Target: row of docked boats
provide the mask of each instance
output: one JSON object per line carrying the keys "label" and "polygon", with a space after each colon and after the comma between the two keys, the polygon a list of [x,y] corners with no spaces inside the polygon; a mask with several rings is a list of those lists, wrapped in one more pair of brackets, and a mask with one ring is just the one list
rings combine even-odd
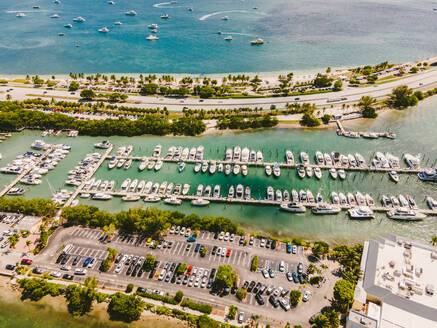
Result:
{"label": "row of docked boats", "polygon": [[199,161],[203,160],[204,152],[204,148],[203,146],[193,147],[191,149],[187,147],[175,146],[171,146],[167,151],[166,155],[164,157],[165,160],[182,161],[188,161],[186,160],[195,161]]}
{"label": "row of docked boats", "polygon": [[[217,172],[219,173],[223,173],[227,176],[231,174],[235,175],[239,175],[240,173],[244,176],[248,176],[248,169],[247,165],[243,165],[235,164],[235,165],[219,163],[218,165],[216,161],[203,161],[201,162],[199,161],[195,163],[193,170],[196,174],[200,172],[205,173],[209,172],[211,175]],[[185,163],[180,161],[179,166],[180,173],[185,167]]]}
{"label": "row of docked boats", "polygon": [[367,206],[371,207],[375,206],[375,202],[371,195],[367,193],[364,196],[361,192],[357,191],[353,194],[354,193],[348,192],[345,196],[345,194],[341,192],[338,193],[334,191],[332,192],[331,193],[331,199],[332,203],[336,205],[347,206]]}
{"label": "row of docked boats", "polygon": [[100,160],[102,155],[98,153],[88,153],[84,159],[80,161],[78,165],[77,165],[71,170],[67,173],[69,174],[65,183],[67,185],[77,187],[83,183],[87,183],[90,175],[98,168],[98,164]]}
{"label": "row of docked boats", "polygon": [[251,163],[261,164],[264,162],[264,158],[262,152],[260,151],[253,150],[249,150],[249,148],[245,147],[242,150],[240,146],[236,146],[233,148],[228,148],[226,149],[224,161],[228,162]]}

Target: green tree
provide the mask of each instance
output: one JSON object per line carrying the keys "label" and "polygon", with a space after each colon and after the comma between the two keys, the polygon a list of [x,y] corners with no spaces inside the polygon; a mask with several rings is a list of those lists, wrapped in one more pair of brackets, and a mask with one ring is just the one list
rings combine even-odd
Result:
{"label": "green tree", "polygon": [[85,89],[80,92],[80,96],[84,99],[91,100],[96,96],[94,91],[90,89]]}
{"label": "green tree", "polygon": [[197,328],[219,328],[220,326],[216,321],[212,319],[207,315],[203,315],[199,317],[197,323]]}
{"label": "green tree", "polygon": [[78,90],[80,86],[78,82],[74,81],[72,81],[69,86],[69,91],[74,91]]}
{"label": "green tree", "polygon": [[241,301],[245,299],[247,295],[247,290],[243,288],[239,288],[236,293],[236,297]]}
{"label": "green tree", "polygon": [[399,109],[404,109],[408,107],[416,105],[418,101],[417,97],[413,94],[413,90],[404,84],[403,86],[396,87],[396,88],[392,90],[392,94],[390,95],[389,96],[388,103],[393,107]]}
{"label": "green tree", "polygon": [[201,98],[209,98],[215,95],[215,89],[211,87],[207,86],[204,86],[200,88],[199,94]]}
{"label": "green tree", "polygon": [[290,293],[290,304],[292,307],[296,307],[300,301],[302,297],[302,295],[300,291],[298,290],[291,290]]}
{"label": "green tree", "polygon": [[351,304],[352,304],[354,295],[354,284],[348,280],[342,279],[338,281],[337,281],[334,287],[334,297],[336,308],[341,312],[345,313]]}
{"label": "green tree", "polygon": [[108,312],[112,320],[119,320],[129,322],[139,319],[143,310],[145,303],[141,298],[134,295],[126,295],[118,292],[111,296],[111,300],[108,306]]}
{"label": "green tree", "polygon": [[258,266],[258,257],[259,256],[255,255],[252,260],[250,269],[253,273],[254,272],[257,270]]}
{"label": "green tree", "polygon": [[333,80],[324,75],[319,75],[314,81],[313,83],[315,88],[325,88],[331,86]]}
{"label": "green tree", "polygon": [[300,124],[303,126],[314,127],[318,126],[321,124],[319,119],[316,118],[311,112],[307,111],[303,114],[301,121],[300,119]]}
{"label": "green tree", "polygon": [[419,70],[419,68],[415,66],[410,69],[410,73],[413,73],[414,74],[418,72]]}
{"label": "green tree", "polygon": [[149,83],[142,86],[141,89],[140,93],[146,95],[156,94],[158,89],[158,84],[153,83]]}
{"label": "green tree", "polygon": [[131,283],[129,283],[126,288],[126,293],[131,293],[134,287],[135,286]]}
{"label": "green tree", "polygon": [[315,242],[313,247],[312,250],[312,254],[317,258],[319,258],[324,255],[329,253],[329,246],[326,242],[320,241],[316,241],[318,242]]}
{"label": "green tree", "polygon": [[83,287],[76,285],[69,285],[66,290],[65,296],[68,302],[68,309],[71,314],[75,316],[81,316],[91,311],[92,309],[92,304],[96,297],[96,292],[97,280],[94,278],[88,277],[85,282]]}
{"label": "green tree", "polygon": [[200,252],[200,256],[203,257],[205,257],[206,254],[208,249],[205,245]]}
{"label": "green tree", "polygon": [[437,236],[432,236],[430,242],[431,245],[436,246],[437,244]]}
{"label": "green tree", "polygon": [[324,124],[328,124],[331,119],[331,115],[327,114],[324,114],[323,118],[322,116],[322,121]]}
{"label": "green tree", "polygon": [[234,306],[235,305],[230,305],[229,308],[228,313],[227,315],[228,319],[233,320],[235,319],[237,311],[238,311],[238,307]]}
{"label": "green tree", "polygon": [[177,291],[174,297],[174,300],[178,302],[179,303],[181,302],[184,296],[184,293],[181,291]]}
{"label": "green tree", "polygon": [[219,290],[223,289],[227,286],[231,286],[235,278],[235,273],[230,265],[222,265],[218,267],[216,276],[215,281],[216,284]]}
{"label": "green tree", "polygon": [[184,274],[188,267],[189,266],[185,263],[182,263],[178,268],[176,272],[179,275]]}
{"label": "green tree", "polygon": [[377,114],[375,108],[373,107],[376,102],[376,99],[370,96],[363,96],[358,104],[358,105],[362,110],[363,117],[368,118],[376,118]]}
{"label": "green tree", "polygon": [[343,85],[342,81],[338,80],[334,83],[334,89],[332,90],[337,91],[341,91],[342,89],[342,85]]}
{"label": "green tree", "polygon": [[155,262],[156,261],[154,256],[150,254],[147,254],[146,258],[143,264],[146,271],[150,271],[154,268]]}

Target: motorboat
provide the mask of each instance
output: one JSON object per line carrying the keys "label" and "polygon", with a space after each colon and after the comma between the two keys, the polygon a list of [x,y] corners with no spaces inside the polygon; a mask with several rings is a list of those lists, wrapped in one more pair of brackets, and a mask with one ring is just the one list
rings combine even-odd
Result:
{"label": "motorboat", "polygon": [[335,180],[336,178],[337,180],[338,173],[337,175],[337,170],[335,168],[331,168],[330,170],[329,168],[329,171],[331,178]]}
{"label": "motorboat", "polygon": [[117,168],[119,168],[123,167],[126,161],[126,159],[122,158],[120,159],[119,159],[117,164]]}
{"label": "motorboat", "polygon": [[397,207],[387,212],[387,214],[388,218],[396,220],[413,221],[417,221],[422,220],[427,217],[426,216],[425,214],[418,212],[406,207]]}
{"label": "motorboat", "polygon": [[357,202],[353,194],[349,192],[347,194],[347,201],[350,206],[354,206],[358,203]]}
{"label": "motorboat", "polygon": [[105,140],[99,143],[95,143],[94,146],[95,147],[101,149],[108,149],[112,144],[109,142]]}
{"label": "motorboat", "polygon": [[219,163],[219,166],[218,164],[217,169],[218,173],[222,173],[224,169],[224,167],[223,163]]}
{"label": "motorboat", "polygon": [[345,195],[344,195],[341,191],[338,195],[340,201],[340,205],[344,206],[348,205],[348,201]]}
{"label": "motorboat", "polygon": [[14,196],[19,195],[23,195],[25,191],[23,188],[13,187],[15,188],[11,188],[7,193],[7,195]]}
{"label": "motorboat", "polygon": [[301,179],[305,177],[306,173],[305,171],[305,167],[303,165],[299,165],[297,168],[297,173],[298,175]]}
{"label": "motorboat", "polygon": [[201,170],[202,164],[203,163],[197,162],[196,163],[194,167],[194,172],[197,173]]}
{"label": "motorboat", "polygon": [[201,206],[206,206],[210,204],[210,201],[202,198],[197,198],[199,199],[195,199],[191,201],[191,204],[194,206],[203,207]]}
{"label": "motorboat", "polygon": [[399,182],[399,176],[397,172],[395,171],[390,171],[388,174],[391,180],[397,183]]}
{"label": "motorboat", "polygon": [[99,31],[97,32],[102,33],[108,33],[111,31],[106,27],[104,27],[97,30]]}
{"label": "motorboat", "polygon": [[19,18],[26,17],[26,14],[22,13],[17,13],[16,16],[17,17]]}
{"label": "motorboat", "polygon": [[294,189],[293,188],[291,195],[292,202],[299,202],[299,197],[298,192]]}
{"label": "motorboat", "polygon": [[151,170],[155,167],[156,163],[155,161],[149,161],[147,165],[147,169],[150,170]]}
{"label": "motorboat", "polygon": [[306,202],[308,201],[307,194],[306,190],[300,190],[299,194],[299,198],[300,202]]}
{"label": "motorboat", "polygon": [[225,154],[225,161],[231,161],[233,157],[233,152],[231,148],[227,148]]}
{"label": "motorboat", "polygon": [[139,193],[141,193],[145,187],[146,182],[143,180],[141,180],[138,184],[136,188],[136,192]]}
{"label": "motorboat", "polygon": [[128,192],[134,192],[137,186],[139,181],[137,180],[139,179],[134,179],[131,183],[128,188]]}
{"label": "motorboat", "polygon": [[318,194],[316,196],[316,203],[322,203],[323,201],[323,197],[319,191]]}
{"label": "motorboat", "polygon": [[250,200],[251,198],[251,190],[249,186],[246,186],[244,194],[244,199],[246,200]]}
{"label": "motorboat", "polygon": [[114,25],[122,25],[122,22],[118,21],[114,22]]}
{"label": "motorboat", "polygon": [[158,146],[155,146],[153,154],[153,157],[157,158],[161,155],[162,147],[161,145],[156,145]]}
{"label": "motorboat", "polygon": [[321,179],[322,177],[322,172],[320,168],[321,167],[315,167],[314,170],[314,175],[315,175],[317,179]]}
{"label": "motorboat", "polygon": [[116,157],[114,156],[113,156],[108,163],[108,168],[111,169],[115,167],[117,165],[118,161]]}
{"label": "motorboat", "polygon": [[174,183],[169,183],[167,186],[165,193],[166,195],[170,195],[172,192],[174,187]]}
{"label": "motorboat", "polygon": [[233,198],[235,194],[235,190],[234,186],[230,186],[229,190],[228,191],[228,198]]}
{"label": "motorboat", "polygon": [[324,165],[325,163],[323,154],[319,151],[316,151],[315,156],[316,164],[320,165]]}
{"label": "motorboat", "polygon": [[437,181],[437,169],[433,168],[429,168],[431,169],[426,169],[418,173],[418,176],[420,180],[425,181],[429,181],[433,182]]}
{"label": "motorboat", "polygon": [[146,158],[144,158],[139,165],[138,168],[139,171],[142,171],[147,168],[148,163],[148,159]]}
{"label": "motorboat", "polygon": [[348,154],[348,157],[349,165],[353,167],[357,167],[358,165],[354,155],[350,154]]}
{"label": "motorboat", "polygon": [[221,19],[226,21],[230,19],[229,18],[228,16],[223,16]]}
{"label": "motorboat", "polygon": [[154,183],[151,189],[151,194],[155,194],[159,192],[160,185],[159,183],[155,183],[155,185]]}
{"label": "motorboat", "polygon": [[243,198],[244,193],[244,189],[243,185],[239,184],[238,183],[236,190],[236,198]]}
{"label": "motorboat", "polygon": [[132,10],[125,12],[125,15],[130,16],[136,16],[137,15],[136,11]]}
{"label": "motorboat", "polygon": [[337,172],[340,179],[343,180],[346,178],[346,174],[345,170],[341,169],[340,168]]}
{"label": "motorboat", "polygon": [[402,208],[403,207],[409,207],[409,204],[407,200],[403,195],[399,195],[398,198],[399,198],[399,202]]}
{"label": "motorboat", "polygon": [[207,185],[204,190],[203,195],[203,197],[210,197],[211,195],[211,193],[212,189],[210,185]]}
{"label": "motorboat", "polygon": [[75,18],[72,20],[75,22],[85,22],[86,21],[83,17],[79,16]]}
{"label": "motorboat", "polygon": [[174,187],[173,195],[179,196],[181,193],[182,188],[182,184],[178,183],[180,184],[176,184],[175,189]]}
{"label": "motorboat", "polygon": [[60,16],[58,14],[54,14],[50,16],[50,18],[55,19],[55,18],[59,18]]}
{"label": "motorboat", "polygon": [[283,211],[294,213],[302,213],[306,212],[306,207],[300,204],[292,202],[288,203],[285,203],[281,204],[279,209]]}
{"label": "motorboat", "polygon": [[393,155],[392,154],[387,152],[385,155],[390,167],[394,169],[396,169],[400,168],[400,161],[398,157]]}
{"label": "motorboat", "polygon": [[315,200],[313,195],[311,191],[309,190],[307,190],[307,201],[310,203],[314,203]]}
{"label": "motorboat", "polygon": [[278,163],[275,163],[273,167],[273,174],[275,177],[279,177],[281,174],[281,172],[280,167]]}
{"label": "motorboat", "polygon": [[283,200],[288,202],[289,200],[290,202],[290,195],[288,191],[289,190],[284,190],[283,195]]}
{"label": "motorboat", "polygon": [[349,209],[348,212],[351,219],[371,219],[375,218],[375,216],[373,212],[369,207],[365,206],[360,206],[358,207],[354,207]]}
{"label": "motorboat", "polygon": [[383,206],[385,207],[389,207],[391,206],[391,202],[389,198],[385,195],[382,195],[381,200]]}
{"label": "motorboat", "polygon": [[307,177],[310,178],[313,176],[313,170],[311,166],[307,166],[305,170],[306,172]]}
{"label": "motorboat", "polygon": [[163,14],[165,15],[161,15],[160,18],[163,19],[168,19],[171,17],[167,14]]}
{"label": "motorboat", "polygon": [[231,166],[230,164],[226,164],[225,167],[225,171],[224,171],[226,176],[228,176],[231,172]]}
{"label": "motorboat", "polygon": [[160,160],[159,159],[156,163],[155,168],[154,166],[155,171],[159,171],[162,167],[163,166],[163,162]]}
{"label": "motorboat", "polygon": [[281,202],[282,202],[282,191],[279,189],[277,189],[275,193],[276,199],[276,201]]}
{"label": "motorboat", "polygon": [[393,206],[394,207],[399,207],[400,205],[399,199],[397,197],[393,196],[391,196],[390,199],[391,203]]}
{"label": "motorboat", "polygon": [[156,23],[148,25],[148,28],[151,29],[158,29],[159,28],[158,24],[154,24]]}
{"label": "motorboat", "polygon": [[293,151],[288,150],[287,149],[285,153],[286,163],[289,165],[294,164],[294,156],[292,152]]}
{"label": "motorboat", "polygon": [[197,188],[196,195],[196,196],[201,197],[203,194],[203,188],[204,188],[202,184],[199,184]]}
{"label": "motorboat", "polygon": [[357,203],[359,206],[366,205],[366,199],[361,193],[357,191],[356,193],[355,191],[355,196]]}
{"label": "motorboat", "polygon": [[213,195],[214,198],[218,198],[222,195],[220,195],[221,187],[220,185],[216,185],[214,188]]}
{"label": "motorboat", "polygon": [[269,186],[267,189],[267,200],[273,201],[274,197],[274,192],[273,187]]}
{"label": "motorboat", "polygon": [[128,159],[125,163],[124,165],[124,169],[127,170],[131,167],[132,163],[132,159]]}
{"label": "motorboat", "polygon": [[205,160],[202,164],[201,169],[202,173],[206,173],[208,169],[208,162],[206,161]]}
{"label": "motorboat", "polygon": [[374,200],[371,196],[370,194],[366,193],[365,195],[365,199],[368,206],[371,207],[375,206],[375,204]]}
{"label": "motorboat", "polygon": [[241,153],[241,162],[247,163],[249,160],[250,150],[246,147],[244,148],[243,149]]}
{"label": "motorboat", "polygon": [[183,187],[182,191],[182,195],[187,195],[189,193],[190,189],[190,184],[184,184]]}
{"label": "motorboat", "polygon": [[241,148],[239,146],[235,146],[233,152],[233,161],[236,162],[240,161],[241,153]]}
{"label": "motorboat", "polygon": [[122,201],[129,202],[137,201],[141,198],[140,197],[139,195],[135,195],[129,194],[130,195],[126,195],[122,197]]}
{"label": "motorboat", "polygon": [[340,207],[328,204],[319,204],[312,208],[311,212],[314,214],[318,215],[335,214],[339,213],[341,210],[341,208]]}
{"label": "motorboat", "polygon": [[348,167],[349,165],[349,158],[346,156],[342,154],[340,154],[339,160],[339,164],[343,167]]}
{"label": "motorboat", "polygon": [[305,152],[301,152],[300,155],[300,159],[302,164],[307,165],[309,164],[309,157],[307,153]]}
{"label": "motorboat", "polygon": [[181,156],[181,160],[185,161],[186,160],[188,159],[189,153],[190,152],[189,148],[185,147],[186,148],[183,148]]}
{"label": "motorboat", "polygon": [[185,169],[186,165],[186,164],[185,162],[181,162],[178,164],[178,168],[179,172],[181,172]]}
{"label": "motorboat", "polygon": [[415,209],[413,210],[417,210],[418,208],[417,204],[413,197],[409,195],[407,195],[407,200],[410,208]]}
{"label": "motorboat", "polygon": [[272,172],[272,169],[270,165],[267,165],[265,168],[265,173],[267,176],[271,176]]}
{"label": "motorboat", "polygon": [[143,192],[143,193],[148,194],[150,193],[153,185],[152,181],[148,181],[145,185]]}
{"label": "motorboat", "polygon": [[340,200],[338,195],[337,193],[333,191],[332,193],[331,191],[331,197],[332,203],[336,205],[340,204]]}
{"label": "motorboat", "polygon": [[147,196],[143,199],[144,201],[145,202],[158,202],[162,199],[157,195],[155,194],[152,194]]}
{"label": "motorboat", "polygon": [[238,175],[240,173],[241,169],[240,165],[239,164],[235,164],[237,165],[234,165],[233,169],[233,173],[234,175]]}
{"label": "motorboat", "polygon": [[359,167],[363,167],[367,165],[366,164],[364,157],[359,153],[355,153],[355,157],[357,164]]}
{"label": "motorboat", "polygon": [[251,163],[255,163],[256,161],[256,151],[252,150],[250,153],[249,158],[249,162]]}
{"label": "motorboat", "polygon": [[250,41],[251,45],[260,45],[264,44],[264,40],[260,38],[257,38],[257,39]]}
{"label": "motorboat", "polygon": [[215,161],[211,161],[209,168],[209,172],[210,174],[214,174],[216,172],[217,166],[216,162]]}
{"label": "motorboat", "polygon": [[159,37],[155,35],[151,34],[145,39],[151,41],[159,40]]}
{"label": "motorboat", "polygon": [[94,200],[108,200],[112,199],[113,196],[108,194],[102,193],[97,193],[92,196],[93,201]]}
{"label": "motorboat", "polygon": [[257,151],[257,161],[256,159],[257,164],[262,164],[264,160],[263,157],[263,155],[261,151]]}
{"label": "motorboat", "polygon": [[327,153],[324,153],[324,157],[325,165],[330,166],[334,165],[333,164],[331,156]]}
{"label": "motorboat", "polygon": [[71,29],[73,27],[72,24],[65,24],[64,27],[67,28]]}
{"label": "motorboat", "polygon": [[433,210],[437,209],[437,201],[432,198],[433,197],[428,196],[427,198],[426,196],[426,200],[428,207],[432,210]]}
{"label": "motorboat", "polygon": [[164,181],[159,187],[158,193],[162,195],[165,194],[165,193],[168,183],[167,181]]}
{"label": "motorboat", "polygon": [[248,174],[248,169],[246,165],[242,165],[241,168],[241,172],[243,176],[247,176]]}

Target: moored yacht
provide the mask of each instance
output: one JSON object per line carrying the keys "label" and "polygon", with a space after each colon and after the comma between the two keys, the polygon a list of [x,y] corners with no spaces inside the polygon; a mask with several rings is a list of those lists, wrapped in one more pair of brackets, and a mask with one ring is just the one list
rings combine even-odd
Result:
{"label": "moored yacht", "polygon": [[388,218],[396,220],[415,221],[422,220],[427,217],[426,216],[425,214],[415,211],[406,207],[398,207],[393,209],[388,212],[387,213]]}
{"label": "moored yacht", "polygon": [[[390,171],[388,174],[391,180],[397,183],[398,181],[399,183],[399,176],[397,172],[395,171]],[[420,176],[419,177],[420,179]]]}
{"label": "moored yacht", "polygon": [[340,207],[328,204],[319,204],[314,207],[311,210],[313,214],[321,215],[330,214],[336,214],[340,212],[341,210],[341,208]]}
{"label": "moored yacht", "polygon": [[132,10],[125,12],[125,15],[130,16],[136,16],[137,15],[136,11]]}
{"label": "moored yacht", "polygon": [[231,185],[228,191],[228,198],[233,198],[235,193],[235,189],[234,186]]}
{"label": "moored yacht", "polygon": [[418,176],[420,180],[425,181],[430,181],[434,182],[437,181],[437,169],[433,168],[429,169],[426,169],[418,173]]}
{"label": "moored yacht", "polygon": [[248,173],[248,169],[246,165],[242,165],[241,168],[241,172],[243,176],[247,176]]}
{"label": "moored yacht", "polygon": [[94,145],[96,148],[103,149],[108,149],[111,145],[112,144],[108,141],[105,140],[99,143],[95,143]]}
{"label": "moored yacht", "polygon": [[287,150],[286,149],[285,155],[286,159],[286,163],[290,165],[293,164],[294,164],[294,156],[292,152],[293,151]]}
{"label": "moored yacht", "polygon": [[299,165],[297,168],[297,173],[298,175],[301,179],[305,177],[306,173],[305,171],[305,167],[303,165]]}
{"label": "moored yacht", "polygon": [[281,204],[279,209],[283,211],[285,211],[293,213],[302,213],[306,212],[306,207],[300,204],[292,202],[288,203]]}
{"label": "moored yacht", "polygon": [[243,198],[244,190],[244,189],[243,185],[239,184],[238,183],[236,190],[236,198]]}
{"label": "moored yacht", "polygon": [[234,175],[238,175],[240,173],[241,169],[240,165],[236,164],[237,165],[234,165],[233,169],[233,173]]}
{"label": "moored yacht", "polygon": [[273,167],[273,174],[275,177],[279,177],[281,174],[281,172],[280,167],[278,163],[275,163]]}
{"label": "moored yacht", "polygon": [[321,171],[320,167],[315,167],[314,170],[314,175],[315,175],[317,179],[321,179],[322,175],[322,171]]}
{"label": "moored yacht", "polygon": [[355,207],[348,210],[349,215],[351,219],[371,219],[375,218],[375,216],[373,212],[369,207],[365,206],[358,206],[360,207]]}
{"label": "moored yacht", "polygon": [[164,198],[164,202],[169,205],[180,205],[182,204],[182,200],[173,196],[170,197],[165,199]]}
{"label": "moored yacht", "polygon": [[272,172],[272,169],[270,165],[267,165],[265,168],[265,173],[267,176],[271,176]]}
{"label": "moored yacht", "polygon": [[206,206],[210,204],[210,201],[202,198],[197,198],[199,199],[195,199],[191,201],[191,204],[194,206],[199,206],[197,207]]}

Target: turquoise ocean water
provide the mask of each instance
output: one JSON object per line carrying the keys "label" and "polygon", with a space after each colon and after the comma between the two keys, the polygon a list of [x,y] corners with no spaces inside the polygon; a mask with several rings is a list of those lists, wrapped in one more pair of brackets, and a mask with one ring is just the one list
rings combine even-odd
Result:
{"label": "turquoise ocean water", "polygon": [[[179,0],[175,3],[156,0],[116,0],[116,5],[109,5],[106,0],[63,0],[57,5],[51,0],[1,0],[0,5],[0,73],[21,74],[59,74],[72,72],[183,73],[264,72],[306,70],[373,63],[384,61],[399,62],[428,57],[437,53],[437,43],[433,42],[437,31],[435,2],[428,0],[308,0],[304,1],[292,0],[221,0],[217,1]],[[159,41],[153,42],[145,40],[149,33],[147,26],[153,23],[159,24]],[[258,37],[264,38],[265,42],[263,46],[251,46],[249,41]],[[123,13],[134,9],[139,15],[130,18]],[[78,16],[84,17],[87,22],[79,23],[71,21]],[[109,27],[110,33],[104,34],[97,32],[101,27]],[[160,19],[161,15],[167,13],[171,18],[166,21]],[[223,40],[228,35],[234,36],[231,42]],[[16,18],[18,12],[24,13],[26,17]],[[61,18],[51,19],[52,14],[58,14]],[[63,28],[68,23],[73,25],[72,29]],[[121,21],[123,25],[113,25],[117,21]],[[57,34],[61,32],[66,33],[62,38]],[[229,21],[221,20],[228,15]],[[37,5],[41,9],[33,9]]]}

